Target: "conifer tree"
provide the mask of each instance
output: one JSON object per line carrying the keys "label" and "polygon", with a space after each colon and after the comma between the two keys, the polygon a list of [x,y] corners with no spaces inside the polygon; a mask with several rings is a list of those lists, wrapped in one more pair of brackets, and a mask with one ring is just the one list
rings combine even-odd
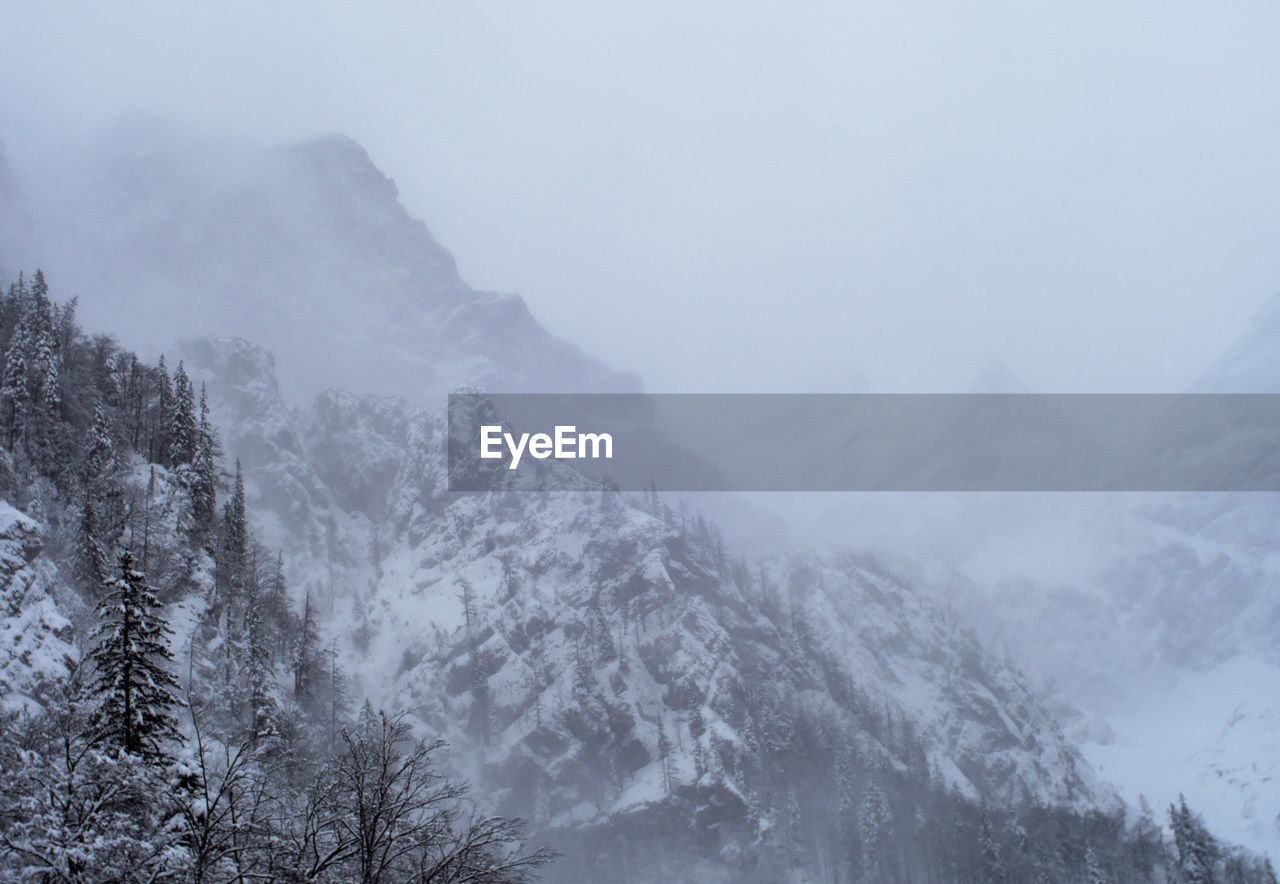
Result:
{"label": "conifer tree", "polygon": [[807,853],[804,835],[805,831],[803,813],[794,787],[788,785],[782,807],[783,823],[782,835],[784,839],[783,846],[787,863],[792,867],[801,862]]}
{"label": "conifer tree", "polygon": [[981,819],[981,829],[979,839],[979,846],[981,851],[983,874],[982,880],[996,884],[1006,879],[1004,867],[997,843],[987,814],[984,809]]}
{"label": "conifer tree", "polygon": [[693,744],[693,753],[696,775],[700,780],[705,767],[702,742],[701,738],[707,731],[700,707],[695,707],[689,715],[688,727]]}
{"label": "conifer tree", "polygon": [[93,424],[90,431],[87,451],[85,457],[85,479],[87,488],[93,488],[107,478],[116,465],[116,454],[111,425],[101,405],[97,405],[95,412]]}
{"label": "conifer tree", "polygon": [[150,461],[165,464],[169,449],[169,417],[173,395],[173,388],[166,364],[165,356],[161,354],[156,370],[156,399],[149,422],[148,457]]}
{"label": "conifer tree", "polygon": [[655,482],[651,479],[649,487],[645,493],[645,511],[650,515],[656,518],[661,517],[661,506]]}
{"label": "conifer tree", "polygon": [[262,607],[261,595],[257,579],[250,579],[247,594],[246,630],[248,639],[248,673],[252,728],[253,734],[262,735],[271,731],[275,714],[275,701],[270,692],[272,669],[268,642]]}
{"label": "conifer tree", "polygon": [[90,430],[84,460],[84,484],[80,504],[80,517],[76,538],[75,578],[81,590],[91,599],[99,598],[107,582],[109,566],[104,548],[103,526],[115,508],[115,489],[112,482],[112,476],[116,463],[115,447],[109,422],[100,404],[95,411],[94,422]]}
{"label": "conifer tree", "polygon": [[[44,303],[48,304],[48,287],[47,282],[42,270],[38,268],[34,274],[30,290],[30,296],[36,304]],[[20,273],[20,285],[22,284]]]}
{"label": "conifer tree", "polygon": [[665,727],[664,717],[660,713],[658,725],[658,738],[657,745],[664,793],[670,794],[672,790],[672,767],[670,758],[672,749]]}
{"label": "conifer tree", "polygon": [[61,398],[58,368],[58,351],[53,316],[53,308],[48,296],[48,286],[42,271],[37,270],[28,296],[25,301],[26,341],[30,394],[44,405],[56,407]]}
{"label": "conifer tree", "polygon": [[15,317],[20,316],[28,301],[29,294],[23,271],[19,271],[18,280],[10,285],[6,305],[12,308]]}
{"label": "conifer tree", "polygon": [[[505,553],[500,558],[502,571],[501,575],[502,599],[507,600],[513,597],[520,587],[520,580],[515,568],[512,555]],[[378,537],[375,533],[375,542]]]}
{"label": "conifer tree", "polygon": [[29,358],[33,387],[31,391],[33,400],[40,402],[47,412],[53,412],[61,400],[61,388],[59,376],[58,355],[53,307],[48,297],[48,287],[42,271],[37,269],[31,288],[30,303],[30,345]]}
{"label": "conifer tree", "polygon": [[276,657],[283,660],[287,658],[289,636],[294,626],[288,596],[288,584],[283,565],[283,551],[278,553],[276,563],[267,585],[264,600],[264,616],[269,623],[273,624],[277,640],[275,651]]}
{"label": "conifer tree", "polygon": [[199,433],[192,385],[181,360],[174,376],[173,395],[166,417],[167,431],[167,461],[170,466],[177,467],[192,464],[195,459],[199,444]]}
{"label": "conifer tree", "polygon": [[310,589],[305,597],[301,631],[294,660],[295,697],[305,704],[313,698],[316,687],[319,661],[319,634]]}
{"label": "conifer tree", "polygon": [[858,826],[862,852],[862,867],[865,880],[878,881],[884,877],[883,867],[886,844],[891,833],[892,817],[888,803],[883,791],[878,784],[872,783],[865,792],[859,812]]}
{"label": "conifer tree", "polygon": [[65,361],[75,340],[79,333],[76,318],[78,306],[78,297],[73,297],[70,301],[66,302],[60,309],[55,307],[55,338],[60,358]]}
{"label": "conifer tree", "polygon": [[838,836],[841,843],[841,856],[849,869],[851,878],[858,865],[858,848],[860,841],[858,830],[858,813],[855,799],[856,795],[855,759],[852,746],[845,746],[838,756],[837,763],[836,780],[839,797],[838,812]]}
{"label": "conifer tree", "polygon": [[352,593],[351,629],[352,645],[362,654],[367,655],[369,651],[374,632],[369,618],[366,604],[359,592]]}
{"label": "conifer tree", "polygon": [[161,606],[144,574],[136,569],[133,554],[127,549],[120,553],[118,564],[119,576],[112,582],[98,609],[101,622],[95,634],[96,645],[89,655],[95,671],[94,691],[101,700],[91,720],[100,735],[128,754],[150,760],[166,759],[165,742],[181,740],[172,711],[181,704],[174,694],[179,684],[167,666],[173,660],[167,641],[171,632],[160,612]]}
{"label": "conifer tree", "polygon": [[51,334],[41,336],[36,348],[36,367],[41,385],[40,402],[46,414],[55,414],[62,401],[62,393],[56,345]]}
{"label": "conifer tree", "polygon": [[1212,884],[1214,877],[1214,868],[1218,853],[1217,845],[1205,827],[1200,817],[1189,809],[1183,796],[1179,795],[1178,804],[1169,807],[1170,821],[1183,880],[1189,884]]}
{"label": "conifer tree", "polygon": [[237,458],[232,496],[224,505],[221,554],[218,561],[219,581],[224,594],[223,601],[233,607],[242,601],[241,596],[244,587],[246,560],[248,545],[245,491],[240,461]]}
{"label": "conifer tree", "polygon": [[1144,795],[1139,795],[1138,814],[1133,826],[1133,839],[1134,843],[1133,854],[1136,873],[1149,877],[1164,852],[1163,833],[1155,820],[1149,803]]}
{"label": "conifer tree", "polygon": [[199,406],[199,421],[197,429],[196,444],[189,484],[189,489],[192,505],[192,512],[197,534],[203,536],[213,527],[216,511],[217,477],[217,457],[218,445],[215,431],[210,422],[205,388],[202,384]]}
{"label": "conifer tree", "polygon": [[468,726],[468,732],[477,737],[487,746],[491,737],[490,716],[490,702],[487,675],[481,667],[475,635],[477,630],[477,618],[474,595],[470,581],[463,577],[458,579],[461,589],[457,596],[463,607],[465,632],[468,650],[470,685],[472,701]]}
{"label": "conifer tree", "polygon": [[583,651],[581,639],[576,637],[573,647],[575,662],[574,672],[573,691],[575,699],[581,707],[585,708],[589,703],[594,692],[595,682],[588,657]]}
{"label": "conifer tree", "polygon": [[42,274],[37,272],[37,281],[28,305],[28,351],[26,357],[26,372],[28,376],[28,391],[27,400],[30,404],[26,427],[28,455],[43,473],[50,476],[58,475],[66,465],[65,458],[68,453],[62,443],[64,435],[60,421],[62,397],[59,357],[53,320],[53,313]]}
{"label": "conifer tree", "polygon": [[[34,380],[37,386],[36,392],[40,402],[46,412],[52,414],[60,404],[62,396],[57,342],[51,316],[46,315],[45,311],[41,310],[38,301],[36,317],[36,330],[31,349],[31,357]],[[43,304],[47,309],[47,300]]]}
{"label": "conifer tree", "polygon": [[18,308],[20,314],[17,326],[10,340],[5,356],[3,378],[0,382],[0,398],[3,402],[9,432],[8,444],[11,449],[24,426],[28,400],[29,372],[27,353],[30,347],[30,332],[28,318],[24,303],[19,301]]}
{"label": "conifer tree", "polygon": [[618,654],[616,645],[611,634],[608,623],[602,611],[597,607],[594,612],[593,620],[594,632],[593,637],[596,649],[597,658],[600,662],[607,663],[617,659]]}
{"label": "conifer tree", "polygon": [[99,515],[92,496],[86,491],[81,504],[80,522],[78,527],[75,569],[75,578],[80,588],[90,600],[102,592],[106,585],[108,566],[106,555],[99,537]]}
{"label": "conifer tree", "polygon": [[350,700],[346,677],[338,664],[339,656],[335,639],[328,653],[328,670],[327,687],[329,712],[328,721],[329,744],[331,749],[336,745],[340,730],[339,725],[345,718],[350,706]]}

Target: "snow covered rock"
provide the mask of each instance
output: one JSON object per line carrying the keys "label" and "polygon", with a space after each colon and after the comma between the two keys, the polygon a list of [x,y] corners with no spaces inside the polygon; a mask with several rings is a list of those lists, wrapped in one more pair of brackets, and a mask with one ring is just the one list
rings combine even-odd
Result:
{"label": "snow covered rock", "polygon": [[6,502],[0,501],[0,694],[7,706],[21,705],[37,692],[44,681],[66,675],[68,661],[75,659],[75,650],[71,643],[71,623],[60,611],[49,590],[46,576],[35,561],[42,548],[39,525]]}

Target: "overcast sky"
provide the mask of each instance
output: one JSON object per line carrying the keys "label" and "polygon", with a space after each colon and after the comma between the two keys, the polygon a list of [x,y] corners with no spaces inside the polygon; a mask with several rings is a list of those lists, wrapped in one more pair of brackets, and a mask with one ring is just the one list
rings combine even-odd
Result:
{"label": "overcast sky", "polygon": [[1273,3],[1090,2],[672,3],[467,2],[345,3],[182,3],[76,4],[5,2],[0,68],[0,132],[17,160],[59,133],[104,123],[129,110],[157,111],[214,131],[276,141],[341,130],[361,141],[478,287],[522,293],[549,326],[619,367],[638,370],[651,390],[957,389],[984,373],[1008,372],[1035,390],[1161,390],[1182,388],[1238,336],[1253,312],[1280,288],[1280,6]]}

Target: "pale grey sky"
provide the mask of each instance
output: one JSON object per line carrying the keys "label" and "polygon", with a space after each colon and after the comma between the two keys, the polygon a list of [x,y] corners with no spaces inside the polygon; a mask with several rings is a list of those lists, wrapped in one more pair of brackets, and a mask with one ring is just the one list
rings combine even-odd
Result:
{"label": "pale grey sky", "polygon": [[1036,390],[1160,390],[1181,388],[1236,339],[1253,311],[1280,287],[1280,7],[1273,3],[1095,2],[654,2],[588,4],[564,2],[249,3],[6,3],[0,69],[0,132],[18,161],[51,139],[136,109],[164,113],[214,131],[275,141],[340,130],[360,140],[477,286],[522,293],[546,324],[618,367],[640,371],[650,390],[956,389],[1001,366]]}

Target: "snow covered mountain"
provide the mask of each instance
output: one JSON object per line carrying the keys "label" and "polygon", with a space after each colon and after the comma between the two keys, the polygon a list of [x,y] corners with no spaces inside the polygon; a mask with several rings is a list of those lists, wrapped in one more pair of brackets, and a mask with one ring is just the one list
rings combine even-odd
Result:
{"label": "snow covered mountain", "polygon": [[[1021,562],[998,581],[959,580],[947,585],[947,597],[992,646],[1006,648],[1011,657],[1035,676],[1038,693],[1069,710],[1065,715],[1090,761],[1132,801],[1141,794],[1163,805],[1183,793],[1223,833],[1258,850],[1280,855],[1280,767],[1276,725],[1280,709],[1280,501],[1269,492],[1099,496],[1062,536],[1062,526],[1026,528],[1018,543],[1069,548],[1078,554],[1069,575],[1024,553],[1007,558]],[[1269,393],[1280,388],[1280,301],[1261,313],[1245,339],[1201,380],[1196,392]]]}
{"label": "snow covered mountain", "polygon": [[[780,824],[777,807],[752,796],[775,782],[828,784],[802,789],[801,813],[819,814],[844,752],[857,756],[862,767],[930,780],[994,805],[1111,806],[1113,799],[1014,670],[994,658],[919,591],[875,564],[852,556],[783,558],[754,569],[731,557],[718,533],[699,518],[602,491],[460,495],[446,491],[444,413],[408,408],[403,401],[326,390],[303,412],[291,411],[279,397],[270,356],[240,339],[188,341],[180,351],[194,377],[207,381],[230,451],[241,451],[253,510],[285,551],[296,594],[313,594],[362,693],[413,713],[423,728],[449,738],[458,764],[509,810],[553,828],[622,825],[682,787],[717,793],[742,850]],[[828,756],[792,757],[798,735],[820,733]],[[759,746],[777,740],[775,768],[762,780]]]}
{"label": "snow covered mountain", "polygon": [[1076,547],[1091,548],[1077,575],[1062,577],[1034,569],[985,585],[963,580],[948,585],[947,597],[992,646],[1005,648],[1010,657],[1036,676],[1037,692],[1061,709],[1090,761],[1134,802],[1140,795],[1164,805],[1182,793],[1223,833],[1262,852],[1280,850],[1280,793],[1276,791],[1275,717],[1280,690],[1280,584],[1273,528],[1280,513],[1268,495],[1164,496],[1111,502],[1098,507],[1083,535],[1095,543],[1072,541]]}
{"label": "snow covered mountain", "polygon": [[287,394],[299,400],[331,385],[430,401],[467,382],[496,391],[583,391],[636,389],[636,379],[609,369],[543,329],[520,297],[473,290],[460,278],[452,256],[399,203],[395,184],[378,170],[358,143],[340,135],[274,147],[200,135],[162,121],[141,117],[125,120],[60,161],[55,173],[20,176],[22,210],[30,216],[0,258],[13,266],[61,266],[63,291],[94,291],[83,317],[97,327],[113,327],[118,316],[131,316],[127,344],[155,351],[180,338],[211,335],[248,337],[272,351],[287,369],[281,380]]}
{"label": "snow covered mountain", "polygon": [[[635,379],[608,369],[543,330],[519,299],[473,291],[459,277],[447,252],[397,202],[394,188],[355,143],[336,137],[278,149],[200,139],[164,126],[128,126],[92,147],[61,201],[27,198],[34,218],[16,258],[69,268],[66,289],[92,291],[82,315],[97,328],[130,316],[125,340],[166,341],[167,361],[206,385],[228,466],[241,461],[255,536],[284,557],[293,610],[309,600],[358,697],[408,712],[419,732],[446,737],[456,764],[500,811],[526,816],[572,850],[564,880],[594,880],[621,867],[643,868],[636,880],[699,876],[662,869],[655,847],[711,863],[705,874],[773,881],[821,866],[832,881],[892,862],[910,875],[912,857],[873,855],[887,822],[944,852],[994,839],[1021,845],[1023,869],[1045,869],[1019,816],[992,835],[988,815],[1065,808],[1093,820],[1118,805],[1104,779],[1143,769],[1138,759],[1107,751],[1147,753],[1157,736],[1134,729],[1102,741],[1085,728],[1101,779],[1015,667],[986,650],[1003,644],[1076,705],[1123,682],[1134,685],[1121,702],[1166,697],[1141,678],[1168,671],[1225,672],[1202,693],[1230,684],[1262,696],[1276,647],[1276,611],[1267,505],[1175,501],[1115,516],[1129,543],[1089,583],[1057,582],[1041,596],[1014,582],[967,591],[852,553],[785,555],[749,564],[704,518],[651,496],[627,497],[569,478],[563,492],[448,493],[442,394],[466,382],[498,390],[636,389]],[[0,597],[13,638],[0,662],[6,696],[27,692],[43,664],[71,651],[70,617],[37,536],[59,530],[12,509],[0,514]],[[1201,770],[1229,785],[1204,791],[1216,825],[1246,807],[1250,823],[1226,832],[1265,847],[1274,773],[1259,754],[1274,734],[1274,709],[1262,700],[1232,707],[1219,739],[1196,745],[1174,782],[1194,799]],[[975,638],[936,598],[961,599],[963,613],[988,627]],[[1247,681],[1228,666],[1239,657],[1261,662]],[[981,807],[981,822],[954,811],[953,798]]]}

